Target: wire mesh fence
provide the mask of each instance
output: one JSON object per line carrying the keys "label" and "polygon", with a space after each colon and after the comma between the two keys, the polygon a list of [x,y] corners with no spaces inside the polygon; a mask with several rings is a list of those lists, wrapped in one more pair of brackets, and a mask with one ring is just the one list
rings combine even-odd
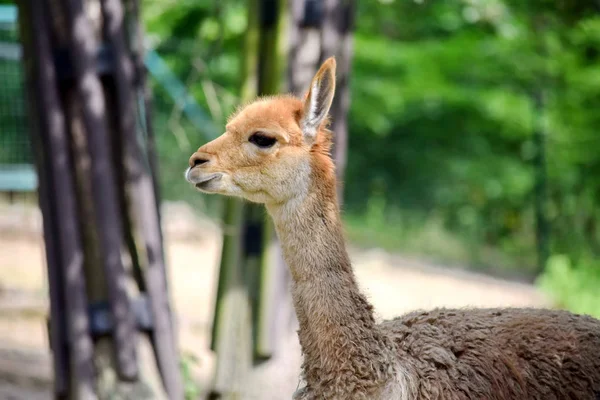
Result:
{"label": "wire mesh fence", "polygon": [[[27,133],[27,119],[23,95],[23,80],[21,64],[19,59],[15,59],[7,58],[7,53],[15,53],[13,47],[18,47],[16,45],[8,47],[6,43],[0,43],[0,130],[1,134],[0,163],[5,164],[29,164],[32,162],[30,148]],[[7,52],[5,48],[9,48]]]}
{"label": "wire mesh fence", "polygon": [[36,187],[36,175],[34,170],[30,143],[28,133],[28,119],[25,98],[23,66],[21,57],[22,53],[18,35],[18,28],[16,18],[16,8],[12,6],[0,6],[0,13],[0,191],[16,192],[23,191],[33,191]]}
{"label": "wire mesh fence", "polygon": [[[22,55],[17,19],[17,8],[13,5],[0,5],[0,192],[24,192],[36,190],[37,178],[33,163],[32,151],[28,134],[28,119],[25,94]],[[153,119],[157,129],[157,139],[161,144],[160,148],[169,149],[160,154],[163,180],[172,183],[180,176],[192,148],[202,141],[197,137],[214,136],[216,131],[212,125],[212,116],[200,109],[189,91],[189,82],[183,82],[168,68],[164,58],[165,54],[149,51],[145,60],[150,73],[149,78],[154,90],[160,94],[155,97],[156,112]],[[167,198],[178,199],[183,191],[185,182],[181,180],[180,184],[165,185]]]}

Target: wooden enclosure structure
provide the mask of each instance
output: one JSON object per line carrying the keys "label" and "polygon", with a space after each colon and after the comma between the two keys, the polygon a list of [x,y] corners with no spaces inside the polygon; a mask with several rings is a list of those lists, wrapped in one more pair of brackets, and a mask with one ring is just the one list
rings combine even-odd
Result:
{"label": "wooden enclosure structure", "polygon": [[[31,133],[38,176],[51,298],[50,339],[53,354],[56,398],[75,399],[107,398],[125,394],[139,398],[183,398],[175,330],[169,303],[160,222],[156,159],[145,74],[138,0],[23,0],[20,4],[20,19],[31,121]],[[271,227],[261,207],[228,198],[225,209],[225,231],[211,348],[217,352],[217,370],[212,397],[229,397],[239,391],[251,364],[277,356],[277,342],[294,329],[294,315],[287,289],[289,277]],[[338,88],[333,107],[334,153],[339,175],[343,175],[347,142],[346,115],[349,102],[348,85],[354,0],[248,0],[248,26],[243,63],[244,78],[243,100],[284,91],[302,94],[322,60],[334,54],[338,62]],[[160,385],[153,385],[141,359],[140,342],[150,342]],[[106,378],[115,370],[117,380]]]}
{"label": "wooden enclosure structure", "polygon": [[[31,124],[31,134],[39,182],[39,198],[42,214],[51,302],[49,334],[53,357],[55,398],[84,399],[126,397],[183,399],[175,331],[168,297],[159,210],[156,163],[145,76],[137,0],[24,0],[19,3],[19,23],[21,28]],[[153,361],[144,360],[139,347],[148,341],[154,353]],[[157,367],[159,378],[146,371],[151,363]]]}

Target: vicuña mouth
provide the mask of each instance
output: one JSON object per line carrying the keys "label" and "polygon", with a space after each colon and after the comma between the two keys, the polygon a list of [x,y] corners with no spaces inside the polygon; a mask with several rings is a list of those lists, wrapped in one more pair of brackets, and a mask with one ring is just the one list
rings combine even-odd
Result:
{"label": "vicu\u00f1a mouth", "polygon": [[221,175],[219,174],[216,174],[209,176],[202,180],[203,181],[197,182],[195,183],[195,187],[201,189],[205,188],[210,182],[217,180],[221,178]]}

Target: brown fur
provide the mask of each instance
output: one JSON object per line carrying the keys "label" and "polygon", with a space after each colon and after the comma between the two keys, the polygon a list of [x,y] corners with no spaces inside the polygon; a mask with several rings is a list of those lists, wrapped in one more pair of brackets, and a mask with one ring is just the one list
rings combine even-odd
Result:
{"label": "brown fur", "polygon": [[414,312],[392,321],[383,322],[380,326],[393,340],[399,356],[419,383],[415,398],[430,399],[547,399],[596,399],[600,391],[600,323],[591,317],[575,315],[565,311],[530,309],[464,309],[456,310],[439,309],[427,312]]}
{"label": "brown fur", "polygon": [[[191,158],[186,178],[204,192],[237,196],[265,204],[274,221],[293,280],[292,295],[300,326],[299,337],[304,359],[302,368],[306,386],[295,394],[296,399],[445,399],[500,399],[596,399],[600,390],[600,321],[562,311],[519,309],[434,310],[429,312],[415,312],[394,320],[376,324],[371,306],[358,287],[345,246],[339,215],[334,168],[330,155],[331,133],[327,129],[326,113],[333,98],[335,62],[330,59],[319,70],[304,100],[286,96],[261,99],[242,108],[231,118],[224,135],[200,148]],[[272,147],[259,149],[248,140],[256,131],[278,140]]]}

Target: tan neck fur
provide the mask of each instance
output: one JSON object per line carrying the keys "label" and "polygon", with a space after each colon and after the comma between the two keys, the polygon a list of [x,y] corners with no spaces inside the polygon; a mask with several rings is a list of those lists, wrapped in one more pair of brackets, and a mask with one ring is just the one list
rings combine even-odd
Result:
{"label": "tan neck fur", "polygon": [[[359,290],[345,246],[336,195],[335,175],[332,166],[312,161],[310,182],[305,195],[281,205],[266,205],[272,216],[283,248],[284,256],[293,277],[292,295],[300,327],[299,338],[304,356],[304,374],[309,386],[314,388],[336,382],[337,388],[346,387],[351,390],[354,380],[370,381],[377,385],[385,379],[383,366],[374,370],[356,371],[352,363],[365,357],[371,357],[384,351],[378,329],[375,324],[372,307]],[[340,393],[332,394],[332,398],[339,398]]]}

